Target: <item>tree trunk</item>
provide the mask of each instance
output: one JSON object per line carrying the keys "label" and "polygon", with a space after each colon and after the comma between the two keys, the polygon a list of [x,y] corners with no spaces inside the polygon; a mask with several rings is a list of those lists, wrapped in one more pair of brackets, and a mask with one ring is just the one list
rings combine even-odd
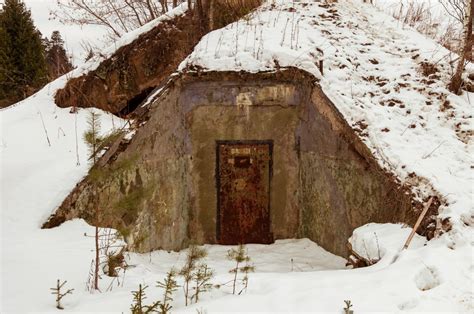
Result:
{"label": "tree trunk", "polygon": [[214,30],[215,26],[215,17],[214,6],[215,0],[210,0],[208,1],[209,9],[208,13],[209,19],[209,28],[210,30]]}
{"label": "tree trunk", "polygon": [[166,13],[167,11],[168,13],[168,0],[161,0],[160,3],[161,1],[162,10],[162,14]]}
{"label": "tree trunk", "polygon": [[156,18],[156,16],[152,5],[150,1],[151,0],[147,0],[146,2],[148,10],[152,20]]}
{"label": "tree trunk", "polygon": [[97,225],[95,228],[95,260],[94,279],[94,288],[95,290],[99,290],[98,282],[99,276],[99,266],[100,262],[99,249],[99,228]]}
{"label": "tree trunk", "polygon": [[466,59],[471,61],[473,60],[472,56],[473,36],[473,25],[474,11],[474,7],[472,1],[473,0],[471,0],[470,7],[470,15],[468,23],[468,32],[467,37],[468,35],[467,42],[468,42],[466,52]]}
{"label": "tree trunk", "polygon": [[203,5],[201,0],[196,0],[195,2],[195,6],[197,13],[201,30],[204,34],[208,28],[208,23],[205,12],[204,13]]}
{"label": "tree trunk", "polygon": [[464,23],[463,37],[463,41],[459,55],[459,58],[455,73],[454,74],[449,85],[449,90],[455,94],[459,94],[462,83],[462,76],[464,68],[464,64],[467,57],[472,50],[471,38],[472,36],[472,24],[473,10],[472,1],[467,1],[467,6],[465,10]]}

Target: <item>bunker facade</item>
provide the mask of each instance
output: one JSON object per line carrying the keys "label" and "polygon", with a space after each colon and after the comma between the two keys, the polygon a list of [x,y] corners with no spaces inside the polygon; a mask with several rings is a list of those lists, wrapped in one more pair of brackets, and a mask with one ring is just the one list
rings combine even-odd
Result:
{"label": "bunker facade", "polygon": [[[345,256],[347,239],[355,228],[369,222],[403,222],[411,224],[414,218],[412,195],[377,163],[369,150],[322,91],[314,77],[301,70],[291,68],[268,73],[198,72],[184,73],[177,77],[156,96],[149,99],[145,107],[139,106],[137,111],[140,116],[138,129],[130,140],[122,138],[106,152],[89,174],[72,192],[44,226],[51,227],[73,217],[81,217],[91,222],[118,229],[125,237],[131,249],[142,252],[157,249],[179,250],[190,244],[214,243],[227,244],[250,243],[272,243],[275,239],[308,237],[332,253]],[[101,215],[94,214],[99,207]]]}

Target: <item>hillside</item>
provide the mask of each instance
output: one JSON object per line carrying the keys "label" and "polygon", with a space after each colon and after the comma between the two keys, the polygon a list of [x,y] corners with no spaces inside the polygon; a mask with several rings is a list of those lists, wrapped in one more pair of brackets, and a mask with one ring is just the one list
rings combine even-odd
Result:
{"label": "hillside", "polygon": [[[205,245],[210,254],[203,260],[216,272],[212,282],[221,286],[201,295],[198,303],[185,306],[181,287],[173,294],[172,312],[329,312],[340,313],[346,300],[351,300],[355,312],[470,312],[474,311],[472,263],[474,213],[473,202],[473,141],[472,93],[452,94],[446,88],[450,76],[449,51],[362,1],[340,1],[334,4],[323,4],[318,1],[268,1],[244,19],[204,36],[194,50],[178,68],[176,74],[218,71],[251,72],[272,72],[294,66],[311,74],[325,93],[374,156],[381,167],[391,173],[402,184],[407,184],[421,203],[435,194],[441,201],[430,239],[416,234],[409,249],[398,254],[412,228],[401,224],[369,224],[357,229],[349,241],[356,252],[369,259],[380,259],[370,267],[352,269],[345,265],[346,259],[332,254],[307,239],[278,240],[273,245],[251,244],[247,248],[256,272],[251,273],[247,290],[240,295],[232,295],[230,270],[235,264],[225,259],[229,246]],[[102,134],[118,128],[129,129],[127,121],[97,109],[79,109],[77,113],[71,113],[71,108],[58,108],[54,102],[55,93],[71,78],[76,78],[93,70],[120,47],[125,46],[161,22],[157,20],[130,34],[118,44],[104,51],[103,55],[49,84],[36,94],[9,108],[0,111],[1,215],[1,312],[57,312],[50,291],[58,279],[67,280],[67,288],[74,288],[74,293],[64,298],[64,312],[128,312],[132,301],[132,292],[140,284],[149,286],[147,303],[162,297],[163,289],[154,287],[172,267],[181,268],[185,262],[186,250],[179,252],[156,251],[145,254],[127,253],[125,259],[129,267],[117,277],[102,276],[100,281],[101,293],[86,291],[94,249],[93,228],[81,219],[75,219],[52,229],[39,229],[42,224],[87,173],[91,165],[83,135],[86,130],[89,112],[101,113]],[[154,92],[142,105],[149,105],[159,93]],[[474,69],[470,64],[465,74],[472,73]],[[181,7],[174,14],[180,15],[185,8]]]}

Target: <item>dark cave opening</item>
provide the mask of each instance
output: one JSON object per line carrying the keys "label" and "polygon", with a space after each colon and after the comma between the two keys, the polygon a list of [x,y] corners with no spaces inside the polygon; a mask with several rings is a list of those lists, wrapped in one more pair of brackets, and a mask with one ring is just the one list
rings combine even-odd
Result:
{"label": "dark cave opening", "polygon": [[132,98],[127,101],[127,105],[118,112],[114,114],[122,118],[125,118],[130,114],[136,110],[147,98],[150,94],[155,88],[156,87],[148,87]]}

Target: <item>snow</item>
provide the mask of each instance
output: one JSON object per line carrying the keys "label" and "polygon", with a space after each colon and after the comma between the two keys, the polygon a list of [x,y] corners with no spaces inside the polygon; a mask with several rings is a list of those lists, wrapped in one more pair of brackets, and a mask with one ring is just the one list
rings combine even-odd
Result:
{"label": "snow", "polygon": [[[387,260],[393,259],[400,251],[403,244],[399,239],[407,239],[413,228],[399,224],[382,224],[370,223],[356,229],[349,240],[354,251],[359,252],[359,255],[368,260],[379,260],[383,258]],[[416,249],[426,245],[427,239],[415,233],[409,247],[411,249]]]}
{"label": "snow", "polygon": [[[335,6],[341,19],[317,18],[320,14],[333,15],[313,1],[286,2],[278,0],[272,10],[269,3],[247,19],[204,37],[193,53],[181,66],[199,65],[208,70],[274,70],[276,59],[280,66],[297,66],[319,78],[322,87],[351,125],[363,120],[368,126],[360,135],[381,164],[406,182],[410,181],[408,174],[413,171],[424,180],[415,183],[421,196],[430,194],[433,189],[442,194],[449,203],[442,208],[442,217],[452,217],[453,230],[429,241],[416,235],[407,251],[400,251],[411,229],[399,224],[370,224],[357,229],[350,240],[355,251],[368,257],[380,256],[381,260],[373,266],[353,270],[346,268],[344,259],[334,256],[307,239],[278,241],[272,245],[247,245],[248,251],[256,270],[250,277],[248,292],[233,296],[228,285],[204,294],[199,303],[184,307],[182,288],[174,294],[173,310],[177,312],[300,312],[341,312],[345,300],[352,300],[355,312],[472,312],[474,308],[472,287],[473,269],[472,145],[469,138],[462,138],[455,131],[457,123],[464,130],[472,130],[472,95],[453,96],[445,90],[449,69],[441,67],[448,52],[409,28],[402,28],[392,19],[367,5],[340,0]],[[67,280],[67,288],[75,288],[74,293],[64,298],[64,312],[128,312],[132,298],[131,292],[141,284],[149,285],[147,301],[157,300],[163,292],[154,285],[172,267],[182,267],[186,252],[155,251],[149,254],[127,254],[128,270],[120,273],[120,284],[104,275],[100,281],[101,293],[90,294],[85,289],[94,247],[91,235],[95,229],[77,218],[49,231],[40,229],[41,224],[88,171],[87,150],[82,139],[89,109],[73,114],[54,105],[53,98],[55,91],[63,86],[68,78],[75,77],[95,68],[101,60],[155,25],[157,21],[131,34],[106,51],[101,59],[96,59],[48,85],[36,94],[12,107],[0,111],[1,271],[0,312],[56,312],[50,289],[58,279]],[[228,270],[234,266],[225,257],[229,246],[205,245],[210,254],[205,261],[216,273],[212,283],[222,284],[232,279]],[[424,59],[439,60],[440,78],[427,86],[418,70],[418,62]],[[103,132],[123,126],[124,121],[101,112]],[[433,93],[445,94],[453,108],[439,112],[442,103]],[[398,106],[380,105],[381,101],[388,102],[392,98],[400,100],[406,108]],[[326,71],[321,75],[316,65],[321,57]],[[76,156],[76,123],[79,162]],[[174,14],[182,14],[184,7],[180,7]],[[112,281],[113,291],[105,291]],[[376,59],[380,64],[371,64],[370,59]],[[293,5],[298,8],[297,12],[290,12]]]}

